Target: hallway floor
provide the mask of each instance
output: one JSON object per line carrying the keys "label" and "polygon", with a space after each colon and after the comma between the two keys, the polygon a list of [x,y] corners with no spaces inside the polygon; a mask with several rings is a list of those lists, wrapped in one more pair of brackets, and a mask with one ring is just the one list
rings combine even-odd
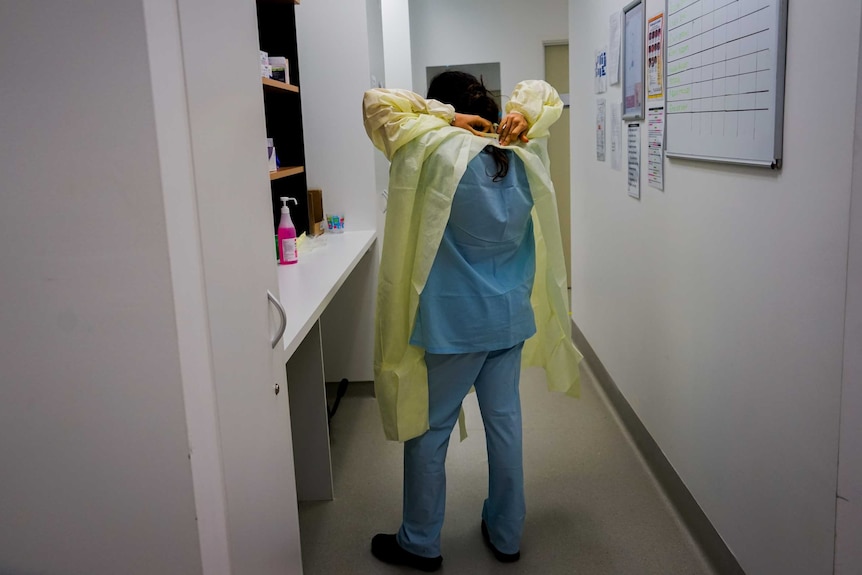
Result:
{"label": "hallway floor", "polygon": [[[448,484],[446,518],[442,535],[443,573],[473,575],[507,573],[537,575],[572,574],[599,575],[707,575],[713,573],[648,470],[587,369],[582,369],[582,396],[578,401],[547,390],[542,370],[530,369],[522,374],[521,389],[523,409],[527,515],[519,563],[500,565],[483,545],[480,530],[480,514],[487,487],[487,463],[482,425],[474,393],[464,401],[469,437],[461,444],[456,428],[450,444],[447,465]],[[336,500],[299,504],[304,575],[377,574],[418,572],[379,563],[370,553],[370,540],[376,532],[394,533],[400,525],[402,456],[401,444],[385,441],[370,384],[352,384],[332,422],[332,454]]]}

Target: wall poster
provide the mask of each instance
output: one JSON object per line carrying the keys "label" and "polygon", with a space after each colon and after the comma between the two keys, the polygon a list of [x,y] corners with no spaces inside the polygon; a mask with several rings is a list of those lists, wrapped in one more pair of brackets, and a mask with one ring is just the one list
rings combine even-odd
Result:
{"label": "wall poster", "polygon": [[597,161],[604,162],[606,154],[606,101],[603,97],[596,100],[596,153]]}
{"label": "wall poster", "polygon": [[628,195],[636,199],[640,199],[640,159],[641,153],[640,142],[641,138],[640,133],[640,124],[636,123],[628,124],[628,135],[627,139],[628,155],[628,174],[627,181]]}
{"label": "wall poster", "polygon": [[637,120],[644,118],[644,20],[645,10],[643,0],[636,0],[624,8],[623,61],[623,120]]}
{"label": "wall poster", "polygon": [[658,14],[649,20],[647,28],[647,52],[648,64],[647,68],[648,86],[648,98],[651,100],[662,99],[664,95],[663,29],[664,15]]}
{"label": "wall poster", "polygon": [[594,74],[595,84],[594,86],[596,94],[601,94],[607,92],[608,81],[607,58],[607,48],[605,47],[595,52],[595,63]]}

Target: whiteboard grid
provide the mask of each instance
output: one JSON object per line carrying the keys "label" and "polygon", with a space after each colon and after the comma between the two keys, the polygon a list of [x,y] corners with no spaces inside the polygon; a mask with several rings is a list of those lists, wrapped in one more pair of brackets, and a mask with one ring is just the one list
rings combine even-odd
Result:
{"label": "whiteboard grid", "polygon": [[668,0],[667,10],[668,18],[666,69],[668,156],[681,157],[778,167],[781,159],[786,0]]}

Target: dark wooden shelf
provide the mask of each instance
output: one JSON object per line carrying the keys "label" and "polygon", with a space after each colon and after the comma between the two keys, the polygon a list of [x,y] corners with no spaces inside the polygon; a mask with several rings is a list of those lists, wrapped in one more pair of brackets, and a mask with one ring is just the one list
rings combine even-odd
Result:
{"label": "dark wooden shelf", "polygon": [[294,85],[279,81],[268,78],[263,77],[261,78],[263,87],[265,90],[276,91],[288,91],[292,92],[299,93],[299,87]]}
{"label": "dark wooden shelf", "polygon": [[274,180],[299,174],[304,172],[304,166],[289,166],[287,167],[278,168],[276,172],[269,172],[271,181]]}

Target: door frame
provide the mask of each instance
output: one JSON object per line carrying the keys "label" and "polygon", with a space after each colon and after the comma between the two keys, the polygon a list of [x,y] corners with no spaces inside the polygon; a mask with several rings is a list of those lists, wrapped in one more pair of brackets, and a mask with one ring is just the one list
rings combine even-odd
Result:
{"label": "door frame", "polygon": [[[560,197],[564,198],[563,207],[567,208],[565,215],[560,209],[560,225],[563,242],[563,251],[566,259],[565,264],[567,275],[567,286],[571,288],[572,277],[571,232],[571,116],[568,124],[569,142],[569,152],[565,155],[567,163],[569,186],[566,190],[555,189],[557,195],[558,209],[560,205]],[[547,49],[551,47],[569,47],[569,39],[543,41],[543,70],[547,79]],[[568,79],[567,92],[559,94],[564,103],[564,109],[569,109],[569,95],[571,88],[571,79],[568,66],[565,73]],[[564,221],[568,224],[563,226]]]}
{"label": "door frame", "polygon": [[857,544],[862,538],[862,355],[859,351],[862,347],[862,34],[860,40],[852,182],[851,187],[847,282],[845,306],[844,349],[839,446],[838,479],[836,494],[836,524],[834,570],[835,575],[848,575],[862,572],[862,548]]}

